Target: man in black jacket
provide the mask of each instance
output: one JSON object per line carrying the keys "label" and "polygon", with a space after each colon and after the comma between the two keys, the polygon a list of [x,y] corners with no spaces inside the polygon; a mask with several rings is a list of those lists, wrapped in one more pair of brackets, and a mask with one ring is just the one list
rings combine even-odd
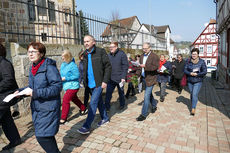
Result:
{"label": "man in black jacket", "polygon": [[109,111],[110,109],[110,103],[112,96],[113,92],[116,86],[118,89],[120,105],[120,109],[123,109],[125,105],[124,90],[124,86],[125,80],[127,73],[129,65],[126,54],[124,52],[118,48],[118,42],[112,42],[110,45],[110,52],[108,55],[110,62],[112,66],[111,79],[109,80],[106,92],[106,97],[105,102],[106,110]]}
{"label": "man in black jacket", "polygon": [[85,88],[88,88],[90,92],[91,96],[90,107],[89,105],[88,115],[86,120],[82,127],[78,131],[79,133],[84,134],[89,134],[90,132],[91,125],[94,119],[96,113],[97,107],[98,107],[102,120],[98,123],[98,127],[104,124],[109,122],[109,118],[106,112],[104,103],[102,97],[102,92],[104,88],[106,88],[111,75],[111,65],[107,54],[104,49],[100,48],[99,48],[95,46],[96,42],[93,36],[87,34],[84,38],[84,45],[86,49],[84,53],[83,64],[83,75]]}
{"label": "man in black jacket", "polygon": [[174,78],[174,82],[176,89],[179,94],[181,94],[182,90],[181,81],[184,74],[185,61],[183,59],[182,54],[178,54],[177,57],[177,59],[175,63]]}
{"label": "man in black jacket", "polygon": [[16,126],[11,115],[9,102],[7,103],[3,102],[3,99],[9,94],[13,93],[18,87],[15,78],[15,74],[14,69],[11,63],[5,58],[6,56],[6,51],[5,47],[1,44],[0,45],[0,120],[2,127],[3,131],[10,142],[8,145],[2,148],[3,150],[7,150],[16,146],[20,144],[21,143],[21,139]]}

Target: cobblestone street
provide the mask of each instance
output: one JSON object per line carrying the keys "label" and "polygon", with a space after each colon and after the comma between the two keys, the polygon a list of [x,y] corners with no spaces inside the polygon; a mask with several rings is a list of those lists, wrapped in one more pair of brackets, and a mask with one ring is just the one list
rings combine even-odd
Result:
{"label": "cobblestone street", "polygon": [[[134,97],[129,98],[127,102],[127,107],[122,111],[118,110],[118,106],[117,98],[112,99],[113,103],[110,114],[111,119],[109,123],[105,126],[97,128],[97,122],[100,121],[100,116],[97,114],[90,134],[85,136],[78,133],[77,131],[82,125],[85,120],[86,116],[79,116],[78,110],[76,109],[71,110],[71,115],[65,125],[61,125],[58,133],[56,137],[60,151],[63,153],[74,153],[81,152],[85,153],[104,152],[110,152],[114,153],[119,152],[123,153],[128,152],[167,153],[230,153],[230,108],[229,96],[230,92],[222,89],[217,89],[212,85],[212,81],[208,77],[205,81],[199,95],[199,100],[195,116],[190,116],[190,111],[189,111],[191,103],[189,99],[190,96],[187,89],[182,91],[182,95],[170,89],[165,90],[168,93],[164,102],[159,102],[159,87],[155,86],[153,91],[155,99],[158,99],[158,108],[155,114],[150,113],[145,121],[141,122],[137,122],[136,119],[139,115],[141,111],[144,93],[145,92],[138,94]],[[15,120],[21,136],[23,140],[23,143],[10,151],[1,151],[5,153],[42,153],[44,152],[38,143],[34,135],[33,126],[31,120],[31,115],[26,116]],[[8,143],[3,133],[1,131],[0,149]],[[116,97],[117,93],[113,95]],[[71,103],[74,108],[76,107]]]}

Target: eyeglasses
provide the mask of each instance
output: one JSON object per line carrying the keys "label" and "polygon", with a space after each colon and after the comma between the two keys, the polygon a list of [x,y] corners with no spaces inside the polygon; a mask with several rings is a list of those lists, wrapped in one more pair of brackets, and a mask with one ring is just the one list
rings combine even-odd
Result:
{"label": "eyeglasses", "polygon": [[117,46],[111,46],[108,48],[115,48]]}
{"label": "eyeglasses", "polygon": [[35,54],[39,51],[27,51],[27,54],[32,54],[30,53]]}
{"label": "eyeglasses", "polygon": [[150,48],[143,48],[143,50],[148,50]]}

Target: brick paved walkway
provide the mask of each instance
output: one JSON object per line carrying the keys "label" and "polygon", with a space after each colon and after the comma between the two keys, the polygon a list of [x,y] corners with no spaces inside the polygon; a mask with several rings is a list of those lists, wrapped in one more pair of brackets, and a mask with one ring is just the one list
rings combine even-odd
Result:
{"label": "brick paved walkway", "polygon": [[[218,90],[216,91],[209,81],[206,80],[203,85],[199,97],[196,114],[194,117],[190,116],[189,110],[190,106],[189,93],[184,90],[181,95],[167,88],[167,96],[164,103],[159,102],[159,87],[155,86],[153,92],[155,97],[158,101],[158,111],[154,114],[150,114],[144,122],[137,122],[135,119],[141,112],[143,97],[143,93],[139,94],[129,99],[127,108],[123,111],[117,111],[118,104],[117,102],[113,103],[111,113],[110,111],[111,121],[106,126],[97,128],[96,123],[101,120],[98,113],[96,117],[92,129],[91,134],[86,136],[82,135],[76,132],[82,125],[86,116],[79,116],[76,109],[73,110],[69,122],[61,126],[56,138],[60,149],[62,153],[79,152],[89,153],[100,152],[115,152],[126,152],[133,153],[131,152],[168,153],[230,153],[230,118],[229,120],[230,113],[229,109],[230,103],[229,99],[230,95],[230,91]],[[35,138],[31,121],[29,114],[28,117],[21,118],[16,120],[16,123],[24,143],[9,151],[5,151],[5,153],[39,153],[44,152],[38,144]],[[8,143],[1,131],[0,148],[1,148]],[[114,98],[111,100],[115,101],[118,100]]]}

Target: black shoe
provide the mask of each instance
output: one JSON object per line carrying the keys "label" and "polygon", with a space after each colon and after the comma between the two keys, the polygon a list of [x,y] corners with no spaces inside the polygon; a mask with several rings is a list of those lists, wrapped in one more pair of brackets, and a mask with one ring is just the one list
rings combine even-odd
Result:
{"label": "black shoe", "polygon": [[14,111],[12,114],[13,119],[14,118],[19,116],[20,115],[19,111]]}
{"label": "black shoe", "polygon": [[16,139],[15,143],[10,143],[1,149],[4,150],[8,150],[16,146],[21,144],[22,143],[21,139],[17,140]]}
{"label": "black shoe", "polygon": [[160,97],[160,102],[164,102],[164,97]]}
{"label": "black shoe", "polygon": [[125,98],[128,99],[130,97],[127,95],[125,95]]}
{"label": "black shoe", "polygon": [[178,94],[181,94],[182,91],[180,90],[179,89]]}
{"label": "black shoe", "polygon": [[146,119],[146,117],[142,115],[141,115],[137,118],[135,119],[138,121],[142,121]]}
{"label": "black shoe", "polygon": [[123,110],[125,106],[123,105],[124,106],[120,106],[119,109],[122,110]]}
{"label": "black shoe", "polygon": [[137,94],[133,93],[132,92],[131,96],[135,96]]}
{"label": "black shoe", "polygon": [[152,107],[151,113],[155,113],[157,109],[157,107],[153,108]]}

